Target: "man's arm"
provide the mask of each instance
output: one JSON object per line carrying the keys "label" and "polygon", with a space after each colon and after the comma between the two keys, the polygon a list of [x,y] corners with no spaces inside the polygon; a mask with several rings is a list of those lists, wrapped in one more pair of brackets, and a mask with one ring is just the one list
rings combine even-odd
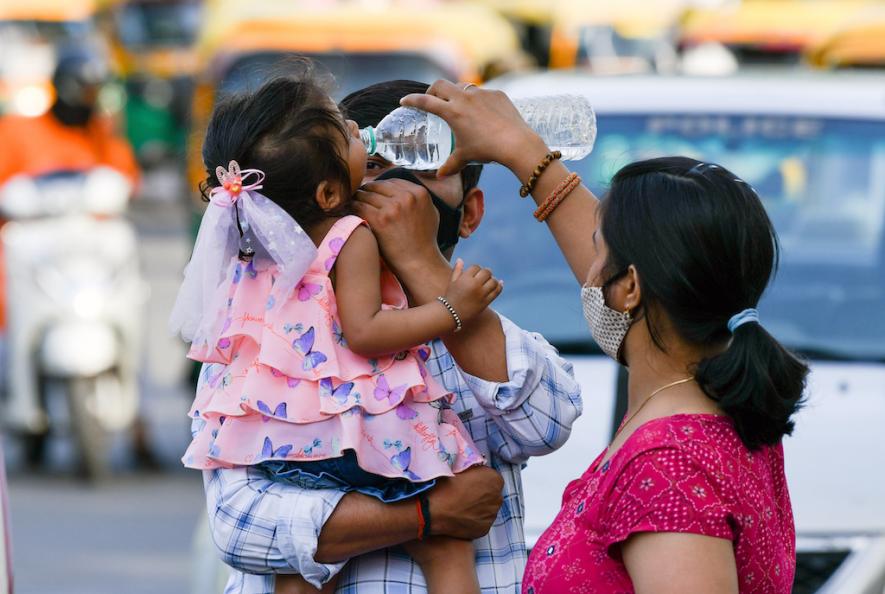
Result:
{"label": "man's arm", "polygon": [[[436,245],[438,216],[426,189],[419,185],[399,180],[390,180],[367,185],[368,189],[357,192],[356,212],[368,222],[379,243],[382,255],[408,293],[412,304],[418,306],[434,302],[437,296],[444,295],[452,274],[451,266],[442,255]],[[456,359],[460,367],[469,373],[493,381],[508,381],[504,334],[498,317],[491,310],[485,310],[468,323],[462,331],[443,336],[446,346]]]}
{"label": "man's arm", "polygon": [[[488,308],[460,332],[441,337],[461,372],[462,378],[484,409],[492,416],[501,432],[490,435],[493,451],[509,462],[520,463],[532,456],[550,453],[565,443],[574,421],[581,413],[580,387],[573,377],[572,367],[541,336],[524,331]],[[426,189],[415,184],[383,181],[369,186],[369,190],[358,193],[358,212],[369,224],[377,238],[384,257],[408,292],[413,303],[419,305],[433,300],[444,291],[451,272],[449,265],[435,246],[437,215]],[[382,197],[372,189],[386,192]]]}
{"label": "man's arm", "polygon": [[344,494],[337,491],[307,491],[272,482],[257,471],[245,468],[209,470],[204,472],[204,483],[211,535],[222,560],[235,569],[248,574],[297,573],[318,588],[338,573],[344,564],[324,564],[314,561],[320,532]]}
{"label": "man's arm", "polygon": [[[500,432],[490,435],[491,449],[505,460],[520,464],[530,457],[547,454],[561,447],[570,435],[572,425],[582,412],[581,389],[574,377],[572,365],[559,356],[558,351],[539,335],[524,330],[488,308],[461,332],[444,336],[443,340],[459,370],[462,378],[479,403],[493,419]],[[421,264],[411,261],[397,272],[416,305],[434,299],[442,280],[449,272],[448,263],[440,257],[443,263],[431,261]]]}
{"label": "man's arm", "polygon": [[574,377],[572,365],[560,357],[557,351],[541,335],[523,330],[505,317],[498,315],[505,340],[507,374],[508,378],[505,382],[490,381],[459,368],[458,383],[463,382],[495,424],[498,431],[489,433],[490,449],[503,459],[513,463],[523,463],[530,457],[548,454],[562,446],[570,435],[572,425],[582,412],[581,387]]}
{"label": "man's arm", "polygon": [[[348,558],[370,551],[404,543],[417,538],[418,518],[414,500],[388,504],[367,496],[330,490],[307,490],[271,481],[253,469],[236,468],[204,472],[204,480],[212,536],[224,562],[238,570],[248,573],[297,573],[318,588],[338,572]],[[429,492],[432,533],[473,540],[487,533],[501,505],[502,478],[494,471],[483,466],[463,472],[451,479],[439,479],[437,486]]]}
{"label": "man's arm", "polygon": [[[405,543],[417,539],[418,519],[415,500],[411,499],[387,505],[374,498],[359,494],[348,494],[341,501],[322,528],[316,559],[327,562],[337,562],[365,553]],[[503,481],[498,473],[488,467],[475,467],[454,477],[438,479],[437,484],[428,494],[431,520],[431,534],[450,536],[467,540],[473,540],[487,534],[497,514],[502,502]]]}

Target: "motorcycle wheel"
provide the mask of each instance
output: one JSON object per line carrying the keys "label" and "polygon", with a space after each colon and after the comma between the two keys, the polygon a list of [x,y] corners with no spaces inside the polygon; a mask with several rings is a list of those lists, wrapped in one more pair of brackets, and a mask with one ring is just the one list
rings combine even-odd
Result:
{"label": "motorcycle wheel", "polygon": [[67,385],[70,408],[72,430],[78,446],[80,457],[80,474],[90,482],[97,482],[105,478],[110,474],[108,444],[108,434],[96,416],[97,396],[98,384],[101,378],[75,378],[69,380]]}

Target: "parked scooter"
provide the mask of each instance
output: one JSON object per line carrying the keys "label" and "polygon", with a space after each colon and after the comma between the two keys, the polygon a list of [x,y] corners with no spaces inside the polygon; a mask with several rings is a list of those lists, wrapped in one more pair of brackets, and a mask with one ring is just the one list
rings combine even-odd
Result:
{"label": "parked scooter", "polygon": [[37,177],[17,176],[0,188],[0,216],[9,221],[0,231],[7,271],[6,281],[8,332],[6,344],[7,390],[2,418],[7,428],[23,439],[30,462],[41,462],[50,432],[67,426],[79,447],[81,469],[90,480],[102,477],[109,471],[108,436],[128,428],[136,417],[138,401],[137,369],[142,343],[143,309],[149,290],[139,271],[136,237],[132,224],[123,218],[133,188],[129,180],[112,169],[101,167],[85,172],[59,172]]}

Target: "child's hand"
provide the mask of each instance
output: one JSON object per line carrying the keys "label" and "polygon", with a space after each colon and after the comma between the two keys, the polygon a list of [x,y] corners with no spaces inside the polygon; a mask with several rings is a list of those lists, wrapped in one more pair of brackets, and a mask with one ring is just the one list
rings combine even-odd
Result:
{"label": "child's hand", "polygon": [[456,262],[450,282],[447,288],[445,297],[465,323],[486,309],[500,294],[503,288],[503,282],[493,277],[490,270],[474,265],[464,271],[464,262],[460,258]]}

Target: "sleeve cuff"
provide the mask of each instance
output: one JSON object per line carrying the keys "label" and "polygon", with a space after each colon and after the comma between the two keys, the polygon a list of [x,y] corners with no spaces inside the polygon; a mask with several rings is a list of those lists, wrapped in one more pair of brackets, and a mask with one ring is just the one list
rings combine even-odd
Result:
{"label": "sleeve cuff", "polygon": [[505,346],[508,374],[508,381],[504,383],[490,381],[474,376],[459,369],[461,376],[481,406],[492,414],[503,415],[520,407],[536,389],[540,381],[544,366],[538,367],[537,361],[544,361],[547,356],[546,350],[555,351],[540,335],[533,334],[520,328],[504,316],[498,314],[505,337]]}
{"label": "sleeve cuff", "polygon": [[[310,498],[291,508],[280,518],[277,533],[280,552],[287,558],[291,567],[299,568],[301,576],[314,587],[318,589],[341,571],[347,561],[331,564],[320,563],[314,560],[318,546],[318,538],[322,528],[337,506],[344,494],[338,491],[324,490],[320,496]],[[306,504],[307,500],[316,502],[316,504]]]}

